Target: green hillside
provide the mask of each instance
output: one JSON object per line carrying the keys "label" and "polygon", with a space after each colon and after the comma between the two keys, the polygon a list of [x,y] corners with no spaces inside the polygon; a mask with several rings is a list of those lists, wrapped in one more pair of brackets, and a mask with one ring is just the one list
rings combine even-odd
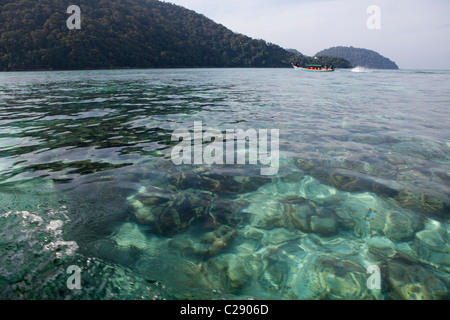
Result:
{"label": "green hillside", "polygon": [[122,68],[200,67],[289,67],[291,62],[298,61],[295,55],[276,45],[253,39],[241,34],[237,34],[207,18],[195,12],[173,4],[152,0],[78,0],[74,2],[81,8],[81,29],[68,30],[66,22],[70,15],[66,12],[70,2],[59,0],[0,0],[0,70],[73,69]]}

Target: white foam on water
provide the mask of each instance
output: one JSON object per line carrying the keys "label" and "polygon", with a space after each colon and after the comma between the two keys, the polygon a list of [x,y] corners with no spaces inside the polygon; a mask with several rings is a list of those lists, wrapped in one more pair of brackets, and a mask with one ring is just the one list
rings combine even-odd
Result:
{"label": "white foam on water", "polygon": [[[10,211],[0,214],[0,218],[10,218],[14,217],[19,218],[21,227],[20,230],[21,235],[15,240],[25,241],[29,243],[36,243],[38,238],[44,235],[45,242],[39,242],[40,246],[46,251],[54,252],[57,258],[62,258],[62,254],[64,253],[69,256],[73,256],[79,248],[77,243],[74,241],[65,241],[62,237],[62,229],[66,223],[70,220],[65,213],[64,210],[49,210],[46,214],[38,213],[40,212],[32,213],[28,211]],[[50,220],[49,217],[57,216],[62,219],[54,219]],[[14,225],[10,227],[14,229]]]}
{"label": "white foam on water", "polygon": [[372,69],[367,68],[359,66],[356,67],[352,69],[351,68],[351,72],[362,73],[371,73],[372,71]]}

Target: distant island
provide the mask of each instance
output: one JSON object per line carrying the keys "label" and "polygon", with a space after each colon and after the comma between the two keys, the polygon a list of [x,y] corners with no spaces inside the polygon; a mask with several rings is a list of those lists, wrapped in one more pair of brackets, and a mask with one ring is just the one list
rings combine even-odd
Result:
{"label": "distant island", "polygon": [[363,67],[375,69],[399,69],[396,63],[374,51],[366,49],[359,48],[338,46],[339,47],[334,47],[318,52],[315,56],[330,56],[339,57],[343,58],[347,60],[355,67]]}
{"label": "distant island", "polygon": [[344,58],[334,56],[330,55],[317,55],[313,57],[304,56],[302,53],[295,49],[285,49],[289,52],[295,55],[294,63],[300,66],[305,66],[308,64],[317,64],[333,66],[332,67],[345,69],[352,68],[352,64]]}
{"label": "distant island", "polygon": [[128,68],[169,68],[192,67],[290,67],[292,62],[301,65],[316,63],[328,64],[338,68],[347,68],[358,65],[341,51],[333,52],[322,52],[317,58],[304,56],[296,50],[287,50],[277,45],[236,33],[200,14],[177,5],[156,0],[79,0],[75,1],[81,10],[81,28],[69,30],[65,22],[71,15],[67,13],[68,3],[58,0],[7,0],[0,2],[0,71],[43,70],[107,69]]}

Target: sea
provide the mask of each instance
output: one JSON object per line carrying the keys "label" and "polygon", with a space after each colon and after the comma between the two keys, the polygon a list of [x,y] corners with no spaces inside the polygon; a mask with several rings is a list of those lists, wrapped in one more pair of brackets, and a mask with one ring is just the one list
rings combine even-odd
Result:
{"label": "sea", "polygon": [[[14,72],[0,73],[0,300],[36,299],[41,300],[268,300],[438,300],[450,298],[450,71],[422,70],[374,70],[359,68],[323,74],[286,69],[171,69]],[[237,148],[228,161],[218,161],[229,152],[227,143]],[[243,133],[243,139],[233,136],[230,132]],[[263,174],[270,164],[275,171]],[[176,152],[184,161],[174,161]]]}

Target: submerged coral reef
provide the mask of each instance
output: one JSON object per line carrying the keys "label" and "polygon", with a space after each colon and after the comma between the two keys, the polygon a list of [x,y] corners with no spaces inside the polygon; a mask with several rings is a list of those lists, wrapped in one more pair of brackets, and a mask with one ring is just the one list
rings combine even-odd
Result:
{"label": "submerged coral reef", "polygon": [[[311,176],[287,166],[278,177],[267,179],[256,176],[243,176],[185,168],[174,176],[169,174],[168,183],[151,186],[151,181],[128,198],[135,217],[119,228],[113,238],[119,247],[140,249],[141,254],[137,265],[140,273],[155,276],[169,287],[176,284],[178,297],[209,298],[214,291],[237,298],[250,297],[261,299],[441,299],[449,297],[450,267],[449,224],[437,217],[431,217],[408,209],[385,195],[384,189],[355,192],[368,186],[367,181],[347,181],[347,185],[353,184],[352,192],[326,185]],[[368,288],[368,266],[377,265],[381,271],[381,288],[377,290]],[[178,290],[181,282],[186,290]]]}

